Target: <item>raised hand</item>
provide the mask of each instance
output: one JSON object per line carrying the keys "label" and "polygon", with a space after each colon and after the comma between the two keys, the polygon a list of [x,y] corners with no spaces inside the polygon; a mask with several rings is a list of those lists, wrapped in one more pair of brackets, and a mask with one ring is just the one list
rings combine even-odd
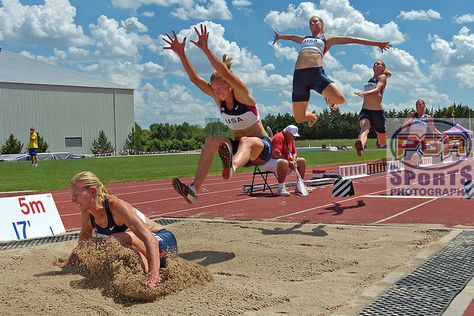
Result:
{"label": "raised hand", "polygon": [[200,33],[195,26],[194,29],[198,37],[198,41],[195,41],[191,40],[191,42],[197,46],[199,48],[203,50],[207,50],[208,48],[208,41],[209,33],[207,32],[207,28],[205,25],[201,24],[200,27]]}
{"label": "raised hand", "polygon": [[274,40],[272,44],[273,46],[280,38],[279,33],[278,33],[274,30],[273,29],[274,33]]}
{"label": "raised hand", "polygon": [[381,42],[377,45],[381,50],[383,53],[384,51],[389,49],[392,45],[391,46],[390,42]]}
{"label": "raised hand", "polygon": [[169,45],[171,46],[167,47],[164,47],[164,49],[170,49],[179,55],[184,54],[185,43],[187,38],[185,37],[184,37],[182,42],[180,43],[174,30],[173,33],[174,38],[172,38],[167,32],[166,34],[167,38],[161,38]]}

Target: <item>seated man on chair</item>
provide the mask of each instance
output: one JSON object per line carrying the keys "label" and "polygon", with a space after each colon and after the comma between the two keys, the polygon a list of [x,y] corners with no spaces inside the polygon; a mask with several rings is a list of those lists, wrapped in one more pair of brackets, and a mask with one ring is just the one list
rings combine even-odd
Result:
{"label": "seated man on chair", "polygon": [[[297,168],[302,178],[304,178],[306,164],[306,160],[303,158],[298,158],[297,155],[294,138],[300,136],[298,133],[298,128],[294,125],[289,125],[283,129],[283,131],[275,134],[272,139],[272,158],[261,167],[266,171],[271,171],[275,173],[278,181],[278,188],[277,195],[282,196],[290,196],[290,192],[286,189],[285,180],[288,174],[293,170]],[[294,193],[299,193],[296,188]]]}

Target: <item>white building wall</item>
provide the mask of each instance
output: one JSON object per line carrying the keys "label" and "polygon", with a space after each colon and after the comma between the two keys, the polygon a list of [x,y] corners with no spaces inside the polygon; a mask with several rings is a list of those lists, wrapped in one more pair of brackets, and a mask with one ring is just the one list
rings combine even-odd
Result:
{"label": "white building wall", "polygon": [[[68,151],[78,153],[91,153],[91,142],[97,138],[100,130],[104,130],[107,137],[118,151],[122,149],[126,139],[134,124],[133,90],[127,89],[98,88],[20,84],[0,83],[0,144],[4,144],[5,140],[12,134],[25,144],[23,151],[26,152],[29,135],[29,128],[34,127],[38,129],[40,134],[49,145],[48,152]],[[82,147],[66,147],[65,137],[82,137]]]}

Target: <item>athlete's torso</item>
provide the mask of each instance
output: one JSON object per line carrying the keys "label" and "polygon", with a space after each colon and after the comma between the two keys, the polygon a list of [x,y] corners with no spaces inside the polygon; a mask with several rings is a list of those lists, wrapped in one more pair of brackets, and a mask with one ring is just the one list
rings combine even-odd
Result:
{"label": "athlete's torso", "polygon": [[322,66],[322,61],[323,57],[327,50],[326,39],[324,35],[319,36],[306,36],[301,43],[301,46],[295,66],[295,69],[302,69],[314,67],[318,67]]}

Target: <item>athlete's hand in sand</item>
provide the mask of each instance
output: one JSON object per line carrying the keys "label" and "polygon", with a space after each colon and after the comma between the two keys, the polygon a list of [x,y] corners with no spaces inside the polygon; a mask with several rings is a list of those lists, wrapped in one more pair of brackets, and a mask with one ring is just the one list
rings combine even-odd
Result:
{"label": "athlete's hand in sand", "polygon": [[155,288],[161,281],[159,274],[155,275],[157,276],[150,276],[148,280],[146,282],[146,286],[150,288]]}
{"label": "athlete's hand in sand", "polygon": [[71,266],[78,265],[80,261],[76,254],[71,254],[68,259],[65,260],[61,262],[59,262],[59,266],[62,267],[66,267]]}

